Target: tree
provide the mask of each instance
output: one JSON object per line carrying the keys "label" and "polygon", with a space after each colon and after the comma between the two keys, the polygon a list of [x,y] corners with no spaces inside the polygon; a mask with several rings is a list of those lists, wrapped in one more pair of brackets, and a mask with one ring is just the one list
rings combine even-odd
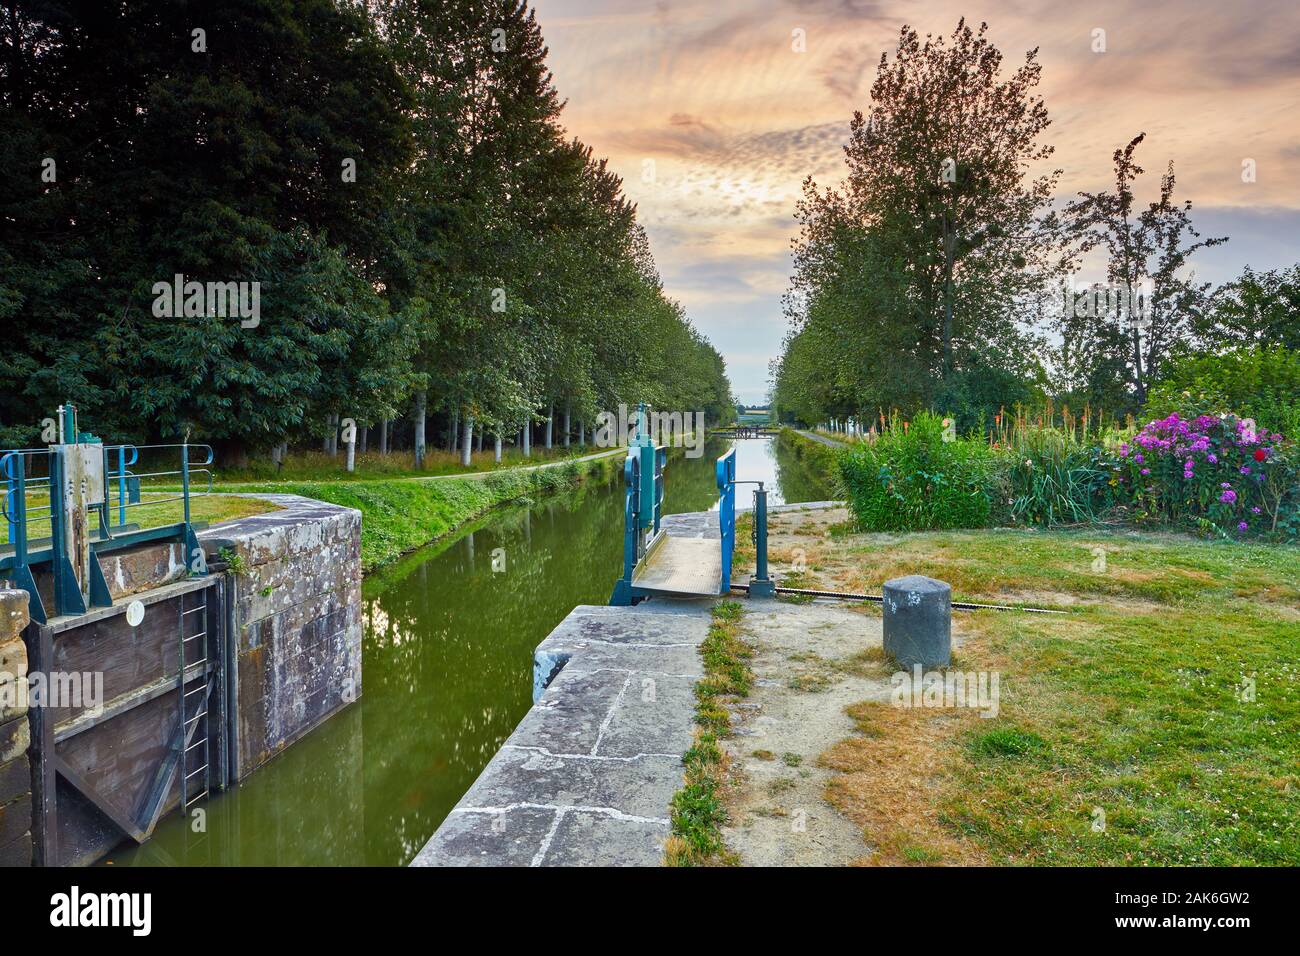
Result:
{"label": "tree", "polygon": [[[1159,377],[1160,363],[1169,352],[1184,347],[1191,333],[1194,316],[1205,308],[1209,283],[1198,284],[1185,273],[1188,260],[1195,251],[1227,242],[1226,237],[1196,241],[1200,235],[1191,225],[1191,201],[1174,202],[1175,177],[1172,160],[1161,179],[1159,198],[1138,212],[1133,187],[1144,171],[1134,160],[1135,149],[1144,141],[1145,133],[1140,133],[1123,148],[1114,151],[1115,188],[1113,192],[1079,193],[1080,198],[1067,206],[1063,215],[1065,232],[1078,242],[1078,252],[1085,254],[1099,247],[1106,251],[1108,280],[1125,294],[1127,315],[1109,314],[1094,317],[1101,323],[1126,322],[1126,371],[1138,407],[1145,403],[1149,383]],[[1137,306],[1139,291],[1145,282],[1151,284],[1151,299],[1141,315]]]}
{"label": "tree", "polygon": [[[440,416],[467,452],[476,429],[508,434],[558,407],[589,421],[596,411],[645,400],[724,417],[731,399],[721,359],[664,293],[644,234],[615,174],[583,144],[565,134],[541,28],[524,0],[401,0],[340,4],[327,0],[218,0],[205,6],[201,38],[187,4],[150,0],[78,7],[34,0],[0,8],[0,161],[18,171],[16,195],[0,198],[0,315],[16,327],[9,363],[0,369],[0,427],[14,443],[29,443],[43,411],[71,398],[100,433],[128,439],[181,434],[222,445],[225,461],[255,449],[332,434],[340,416],[365,424],[410,410],[418,460],[427,419]],[[153,312],[153,287],[180,274],[187,280],[258,283],[262,315],[250,327],[202,308],[179,316]],[[58,159],[57,181],[39,178],[47,154]]]}
{"label": "tree", "polygon": [[[795,331],[824,330],[801,342],[821,341],[825,351],[816,361],[824,378],[832,383],[829,413],[862,417],[882,408],[924,406],[960,377],[991,365],[1021,376],[1031,371],[1028,329],[1017,319],[1019,302],[1045,288],[1053,268],[1051,235],[1042,232],[1058,173],[1029,178],[1025,169],[1050,157],[1053,148],[1038,142],[1049,121],[1042,99],[1033,93],[1041,72],[1032,49],[1022,65],[1003,77],[1001,53],[986,39],[987,24],[973,30],[962,20],[949,38],[920,37],[910,26],[902,29],[895,59],[882,55],[868,113],[855,112],[845,153],[848,174],[840,189],[821,190],[809,179],[797,211],[802,231],[795,250],[795,277],[785,305]],[[790,401],[790,383],[777,394]]]}
{"label": "tree", "polygon": [[1201,314],[1192,316],[1197,339],[1207,348],[1222,349],[1241,346],[1280,347],[1300,351],[1300,264],[1287,269],[1258,272],[1247,266],[1238,278],[1216,290],[1210,308]]}
{"label": "tree", "polygon": [[[390,205],[393,174],[409,157],[402,87],[365,13],[324,0],[226,0],[208,5],[200,37],[185,5],[156,0],[70,9],[61,4],[10,5],[3,16],[7,43],[4,124],[22,131],[14,168],[35,170],[47,150],[61,172],[0,223],[0,254],[20,267],[4,295],[6,311],[29,317],[20,352],[27,374],[0,404],[0,414],[12,421],[72,397],[99,432],[137,440],[187,429],[192,439],[221,443],[237,460],[248,446],[278,443],[289,431],[312,429],[335,405],[385,406],[405,384],[404,327],[374,292],[396,250],[387,218],[372,211]],[[188,281],[261,284],[261,315],[254,327],[212,314],[212,302],[190,315],[157,314],[153,288],[179,274]],[[354,180],[344,176],[348,159],[360,170]],[[50,242],[30,245],[30,235],[49,235]]]}

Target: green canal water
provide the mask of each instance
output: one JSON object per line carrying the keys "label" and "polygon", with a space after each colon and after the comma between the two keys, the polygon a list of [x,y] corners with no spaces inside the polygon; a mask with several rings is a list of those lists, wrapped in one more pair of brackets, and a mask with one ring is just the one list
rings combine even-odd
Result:
{"label": "green canal water", "polygon": [[[363,696],[228,792],[208,801],[206,833],[193,833],[176,813],[170,816],[145,846],[121,848],[107,858],[114,865],[405,865],[423,846],[531,705],[532,649],[578,604],[606,604],[622,563],[622,476],[605,483],[590,483],[570,493],[496,512],[448,541],[410,555],[364,580]],[[772,504],[826,499],[831,493],[793,457],[767,439],[737,441],[737,479],[765,481]],[[733,442],[712,440],[700,459],[674,455],[666,473],[665,514],[715,508],[714,462]],[[749,505],[752,491],[742,486],[736,504]]]}

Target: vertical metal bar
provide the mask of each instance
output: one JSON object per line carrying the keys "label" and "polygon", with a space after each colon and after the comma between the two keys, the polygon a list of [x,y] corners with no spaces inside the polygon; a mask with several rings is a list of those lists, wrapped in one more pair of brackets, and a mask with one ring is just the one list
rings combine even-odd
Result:
{"label": "vertical metal bar", "polygon": [[16,509],[15,502],[15,491],[16,485],[15,478],[10,473],[9,463],[15,455],[21,460],[23,452],[16,452],[5,456],[0,462],[4,465],[6,480],[7,541],[11,544],[15,542],[16,530],[17,525],[14,517]]}
{"label": "vertical metal bar", "polygon": [[755,514],[756,556],[756,577],[761,580],[766,580],[768,576],[767,567],[768,562],[767,549],[767,491],[761,485],[755,492]]}
{"label": "vertical metal bar", "polygon": [[118,475],[119,487],[118,491],[119,503],[119,526],[124,526],[126,522],[126,477],[125,446],[118,446]]}
{"label": "vertical metal bar", "polygon": [[[178,745],[181,751],[178,755],[178,775],[180,782],[180,809],[182,818],[186,816],[187,791],[186,742],[187,736],[185,700],[185,636],[184,631],[186,618],[185,611],[185,595],[181,594],[178,601],[179,668],[177,691],[178,715],[181,730],[178,736]],[[165,806],[166,794],[162,798]]]}
{"label": "vertical metal bar", "polygon": [[18,567],[27,565],[27,533],[25,477],[25,454],[19,451],[14,457],[17,463],[17,473],[14,477],[16,492],[15,506],[11,511],[11,523],[10,542],[15,546],[15,560]]}
{"label": "vertical metal bar", "polygon": [[735,508],[735,448],[716,460],[716,483],[720,493],[719,504],[720,540],[722,567],[721,593],[725,594],[729,591],[732,560],[734,548]]}
{"label": "vertical metal bar", "polygon": [[219,709],[219,719],[216,725],[218,766],[217,781],[218,788],[224,790],[229,784],[228,741],[226,731],[229,721],[228,711],[229,703],[227,672],[227,654],[228,646],[225,626],[224,603],[225,586],[224,576],[214,576],[213,584],[208,590],[206,618],[208,631],[212,634],[211,643],[215,655]]}
{"label": "vertical metal bar", "polygon": [[[52,867],[60,865],[59,853],[53,713],[47,705],[49,689],[48,684],[32,690],[31,706],[28,715],[31,726],[32,796],[32,839],[36,866]],[[23,632],[30,672],[49,674],[52,666],[53,650],[52,633],[47,626],[31,622]]]}
{"label": "vertical metal bar", "polygon": [[191,521],[190,512],[190,493],[189,459],[188,442],[181,445],[182,469],[182,484],[184,521],[188,533]]}

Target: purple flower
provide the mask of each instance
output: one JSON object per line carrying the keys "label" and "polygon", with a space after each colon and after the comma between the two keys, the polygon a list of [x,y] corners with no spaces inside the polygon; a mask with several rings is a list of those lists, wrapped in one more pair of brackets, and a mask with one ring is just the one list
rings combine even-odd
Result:
{"label": "purple flower", "polygon": [[1239,473],[1243,475],[1248,475],[1252,472],[1249,466],[1244,465],[1239,468]]}
{"label": "purple flower", "polygon": [[1245,532],[1248,528],[1248,524],[1245,520],[1238,523],[1238,530],[1241,532]]}
{"label": "purple flower", "polygon": [[1222,492],[1219,498],[1219,501],[1226,504],[1233,504],[1237,499],[1237,494],[1230,488],[1228,488]]}
{"label": "purple flower", "polygon": [[1144,463],[1144,456],[1139,453],[1134,456],[1134,461],[1140,464]]}
{"label": "purple flower", "polygon": [[1207,461],[1211,464],[1217,464],[1219,458],[1213,453],[1207,454]]}
{"label": "purple flower", "polygon": [[1150,474],[1150,468],[1143,468],[1139,471],[1141,475],[1145,476]]}
{"label": "purple flower", "polygon": [[1261,513],[1261,509],[1258,505],[1251,508],[1252,514],[1258,515]]}

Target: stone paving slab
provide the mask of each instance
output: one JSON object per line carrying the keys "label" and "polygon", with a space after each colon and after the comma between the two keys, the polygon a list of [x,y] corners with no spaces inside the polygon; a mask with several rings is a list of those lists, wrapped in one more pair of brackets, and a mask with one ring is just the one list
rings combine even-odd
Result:
{"label": "stone paving slab", "polygon": [[697,649],[707,634],[712,602],[655,600],[633,607],[579,606],[537,647],[535,672],[540,683],[536,703],[434,835],[412,861],[411,866],[526,866],[659,865],[669,828],[669,804],[682,782],[682,756],[692,743],[694,724],[694,683],[703,675]]}

